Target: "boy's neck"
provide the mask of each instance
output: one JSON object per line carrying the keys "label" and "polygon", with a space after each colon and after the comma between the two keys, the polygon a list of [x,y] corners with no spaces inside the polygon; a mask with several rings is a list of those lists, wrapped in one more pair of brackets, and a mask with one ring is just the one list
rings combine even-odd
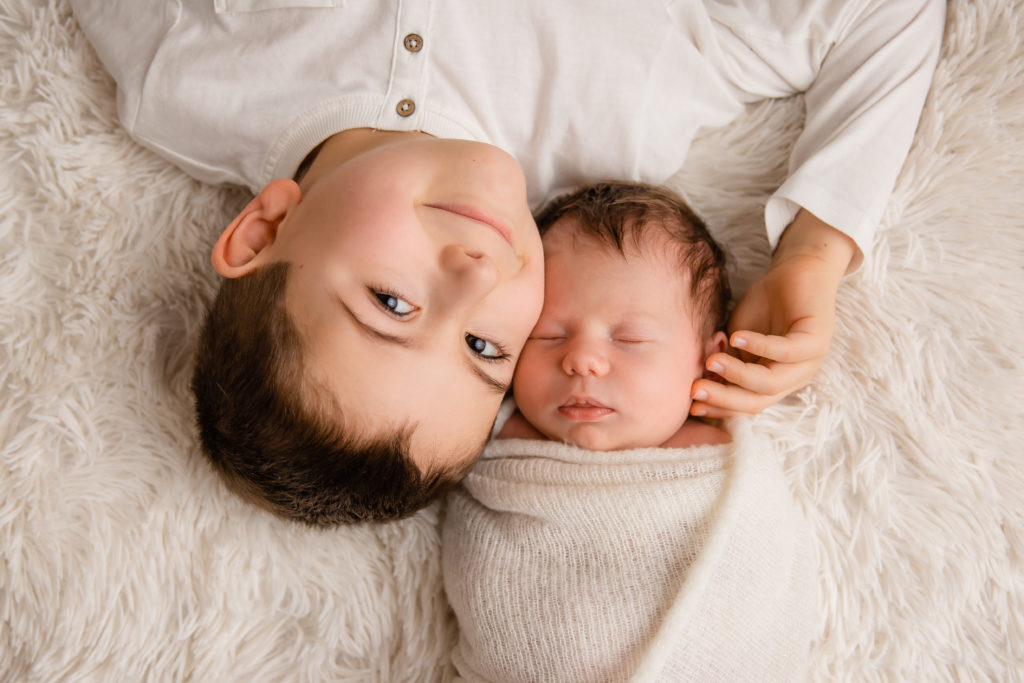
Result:
{"label": "boy's neck", "polygon": [[322,177],[328,174],[343,163],[370,150],[389,143],[414,137],[433,137],[428,134],[417,131],[385,131],[368,128],[355,128],[339,132],[326,139],[312,151],[300,166],[296,176],[300,187],[304,194]]}

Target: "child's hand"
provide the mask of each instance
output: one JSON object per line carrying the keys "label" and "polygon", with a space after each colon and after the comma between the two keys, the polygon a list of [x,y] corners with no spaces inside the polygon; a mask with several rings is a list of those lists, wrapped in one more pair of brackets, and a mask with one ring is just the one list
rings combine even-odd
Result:
{"label": "child's hand", "polygon": [[808,384],[820,366],[830,346],[834,326],[835,298],[839,283],[856,249],[851,239],[802,210],[786,232],[767,273],[747,291],[733,312],[730,322],[730,344],[739,357],[725,353],[711,354],[706,361],[706,368],[727,383],[701,378],[693,384],[691,413],[700,416],[718,417],[757,413]]}

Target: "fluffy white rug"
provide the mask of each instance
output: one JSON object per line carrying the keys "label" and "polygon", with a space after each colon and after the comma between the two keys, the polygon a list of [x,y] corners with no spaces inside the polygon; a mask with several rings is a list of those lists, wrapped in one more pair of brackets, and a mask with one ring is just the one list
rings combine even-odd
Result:
{"label": "fluffy white rug", "polygon": [[[441,589],[436,507],[402,523],[316,531],[283,522],[245,506],[224,490],[196,451],[187,385],[198,325],[216,284],[206,256],[221,226],[246,199],[240,192],[202,186],[131,142],[117,126],[113,87],[63,3],[0,0],[0,646],[0,680],[447,680],[454,627]],[[941,61],[913,150],[893,197],[869,266],[847,280],[839,295],[839,322],[834,348],[813,385],[759,417],[754,424],[784,446],[788,481],[814,526],[820,600],[812,662],[817,680],[1022,680],[1024,666],[1024,371],[1024,146],[1024,6],[1004,0],[952,0]],[[801,114],[798,100],[760,105],[731,127],[700,141],[675,184],[686,192],[729,245],[738,285],[750,282],[766,260],[758,214],[768,192],[778,184]]]}

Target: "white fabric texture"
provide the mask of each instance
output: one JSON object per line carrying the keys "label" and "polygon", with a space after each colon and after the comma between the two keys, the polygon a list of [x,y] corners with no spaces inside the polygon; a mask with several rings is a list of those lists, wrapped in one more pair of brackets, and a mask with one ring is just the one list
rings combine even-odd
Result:
{"label": "white fabric texture", "polygon": [[813,627],[814,588],[807,523],[798,512],[769,441],[739,429],[731,445],[596,452],[557,442],[514,439],[492,442],[461,487],[449,494],[442,536],[444,586],[459,623],[459,641],[452,656],[458,673],[467,681],[790,681],[803,679]]}
{"label": "white fabric texture", "polygon": [[[618,0],[578,3],[537,0],[481,3],[477,0],[404,0],[400,3],[346,2],[332,8],[269,0],[254,12],[250,3],[193,0],[71,0],[77,16],[119,86],[119,112],[123,126],[137,140],[205,182],[242,184],[255,191],[277,177],[290,177],[307,153],[330,134],[353,127],[424,131],[435,135],[485,141],[505,149],[523,164],[531,206],[536,209],[555,194],[589,182],[612,179],[663,183],[683,162],[695,133],[727,124],[742,111],[742,103],[808,91],[806,126],[792,153],[790,178],[768,205],[765,218],[769,240],[773,245],[801,206],[850,235],[866,253],[913,135],[937,56],[944,9],[942,0],[806,0],[782,3],[632,0],[627,9]],[[396,104],[409,99],[415,106],[410,116],[399,116]],[[416,52],[405,49],[405,38],[413,33],[422,39]]]}
{"label": "white fabric texture", "polygon": [[[130,139],[118,123],[115,87],[63,1],[0,0],[0,494],[0,680],[51,683],[55,681],[448,681],[456,628],[443,594],[436,506],[404,522],[319,531],[287,523],[247,506],[225,489],[198,452],[187,385],[200,322],[217,284],[208,253],[223,226],[249,199],[243,192],[203,185]],[[819,598],[808,665],[813,682],[1016,681],[1024,668],[1024,373],[1024,193],[1024,6],[1017,0],[952,0],[934,84],[868,262],[840,286],[834,347],[811,385],[751,421],[783,455],[787,485],[810,522]],[[788,158],[803,121],[801,101],[754,104],[729,127],[695,140],[685,167],[670,183],[689,197],[729,251],[734,288],[740,292],[767,263],[762,208],[788,172]]]}

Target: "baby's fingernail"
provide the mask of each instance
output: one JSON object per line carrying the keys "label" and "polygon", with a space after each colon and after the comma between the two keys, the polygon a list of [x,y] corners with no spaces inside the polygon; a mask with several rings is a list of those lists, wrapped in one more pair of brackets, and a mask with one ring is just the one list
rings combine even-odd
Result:
{"label": "baby's fingernail", "polygon": [[733,340],[732,346],[736,348],[741,348],[739,349],[747,348],[748,344],[746,338],[738,337]]}
{"label": "baby's fingernail", "polygon": [[717,362],[712,362],[709,367],[709,370],[717,374],[723,374],[724,368],[721,363]]}
{"label": "baby's fingernail", "polygon": [[695,406],[691,408],[691,414],[695,416],[704,416],[707,411],[703,406]]}
{"label": "baby's fingernail", "polygon": [[705,389],[700,389],[692,396],[693,400],[700,401],[706,401],[708,398],[708,393]]}

